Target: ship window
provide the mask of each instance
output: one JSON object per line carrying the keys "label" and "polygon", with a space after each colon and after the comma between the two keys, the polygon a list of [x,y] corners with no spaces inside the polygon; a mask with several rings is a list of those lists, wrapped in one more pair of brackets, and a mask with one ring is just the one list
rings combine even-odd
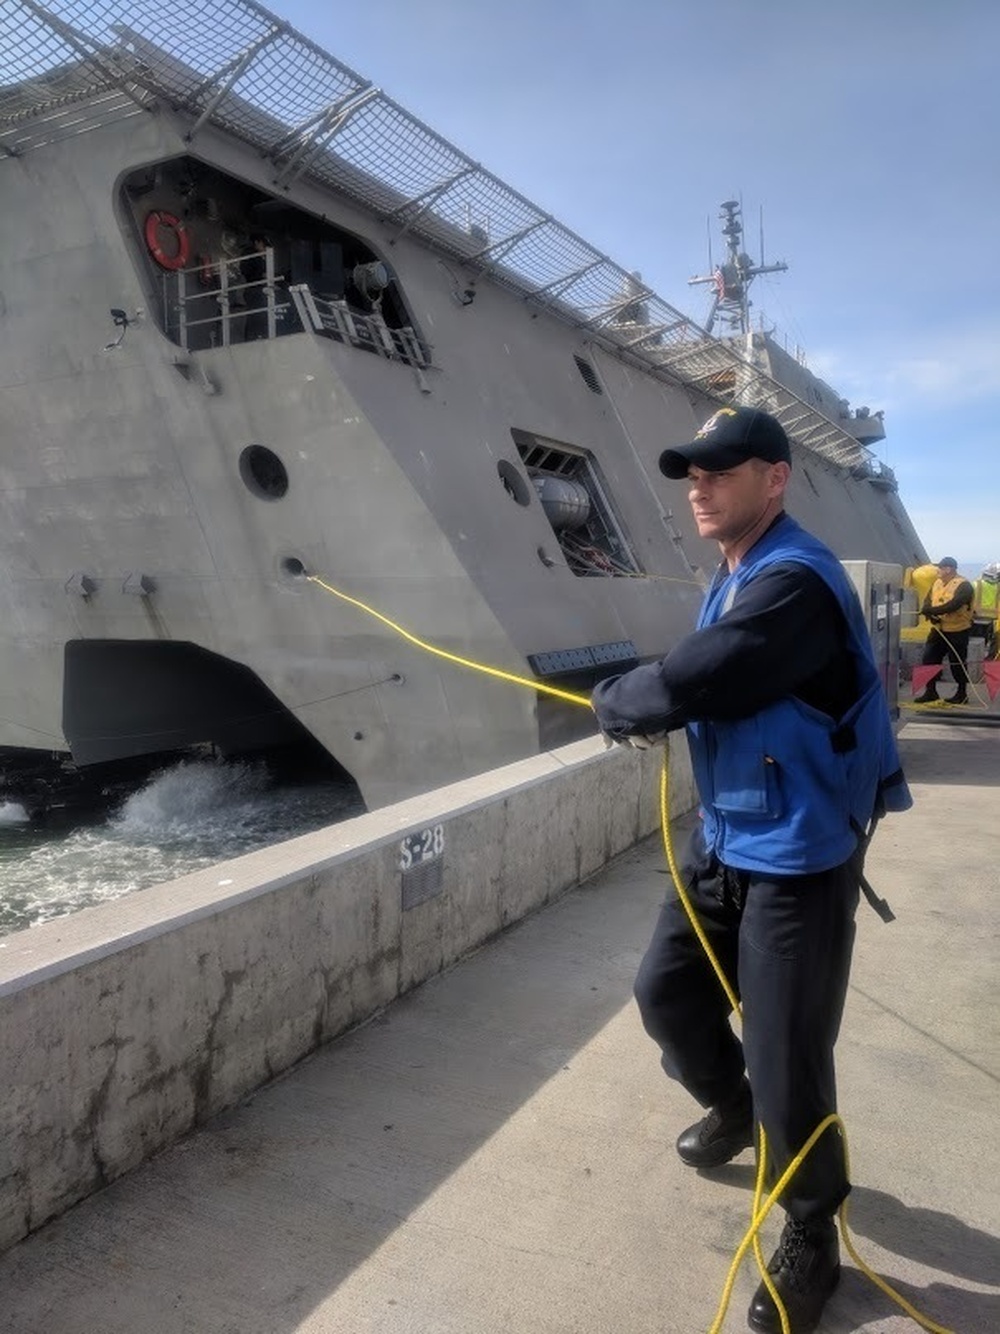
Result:
{"label": "ship window", "polygon": [[631,576],[641,572],[613,503],[606,483],[595,460],[587,451],[514,428],[512,434],[523,464],[569,568],[578,576]]}
{"label": "ship window", "polygon": [[281,498],[287,493],[289,482],[287,471],[283,463],[276,453],[261,444],[251,444],[242,451],[239,460],[239,469],[241,478],[251,493],[261,499],[274,500]]}
{"label": "ship window", "polygon": [[289,197],[274,197],[206,163],[182,156],[134,171],[123,181],[119,202],[133,233],[132,257],[145,277],[154,314],[166,336],[189,352],[302,333],[304,329],[388,359],[419,366],[430,365],[430,354],[411,318],[397,276],[363,237],[299,207]]}
{"label": "ship window", "polygon": [[597,376],[595,369],[589,361],[579,355],[574,355],[574,360],[582,378],[591,392],[600,395],[604,393]]}

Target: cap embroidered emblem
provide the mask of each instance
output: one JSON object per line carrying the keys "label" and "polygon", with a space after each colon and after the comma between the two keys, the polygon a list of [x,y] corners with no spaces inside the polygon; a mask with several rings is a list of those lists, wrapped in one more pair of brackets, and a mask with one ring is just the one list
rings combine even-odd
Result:
{"label": "cap embroidered emblem", "polygon": [[721,408],[708,419],[697,433],[696,439],[702,438],[709,434],[716,426],[719,422],[721,418],[726,416],[733,417],[737,415],[736,410],[731,408]]}

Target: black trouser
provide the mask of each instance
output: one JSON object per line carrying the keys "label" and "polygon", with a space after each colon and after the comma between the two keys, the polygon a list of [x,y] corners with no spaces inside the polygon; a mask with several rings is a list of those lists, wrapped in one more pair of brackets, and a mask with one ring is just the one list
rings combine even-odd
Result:
{"label": "black trouser", "polygon": [[[636,980],[635,991],[645,1029],[661,1047],[663,1068],[705,1107],[727,1102],[739,1088],[745,1066],[753,1094],[755,1118],[765,1127],[772,1184],[823,1118],[837,1109],[833,1052],[846,994],[859,889],[857,872],[848,864],[814,875],[775,877],[729,869],[704,854],[697,829],[682,871],[695,912],[743,1008],[742,1044],[729,1024],[730,1004],[674,892],[666,902]],[[832,1126],[814,1147],[783,1194],[781,1203],[799,1220],[832,1215],[849,1191],[841,1138]]]}
{"label": "black trouser", "polygon": [[970,639],[981,638],[984,642],[984,657],[987,661],[993,657],[996,647],[996,620],[985,621],[975,620],[969,631]]}
{"label": "black trouser", "polygon": [[[966,664],[970,633],[969,629],[941,633],[936,627],[931,629],[923,650],[922,665],[939,665],[947,658],[950,664],[957,688],[957,693],[964,696],[967,692],[969,680]],[[929,682],[926,689],[928,695],[937,696],[937,683],[936,679]]]}

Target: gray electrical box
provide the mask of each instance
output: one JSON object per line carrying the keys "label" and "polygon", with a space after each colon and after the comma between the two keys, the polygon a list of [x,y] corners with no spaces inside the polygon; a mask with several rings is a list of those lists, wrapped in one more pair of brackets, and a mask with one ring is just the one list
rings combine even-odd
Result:
{"label": "gray electrical box", "polygon": [[900,632],[903,597],[903,567],[897,564],[869,561],[842,561],[843,567],[857,590],[867,622],[876,664],[885,690],[891,716],[899,721]]}

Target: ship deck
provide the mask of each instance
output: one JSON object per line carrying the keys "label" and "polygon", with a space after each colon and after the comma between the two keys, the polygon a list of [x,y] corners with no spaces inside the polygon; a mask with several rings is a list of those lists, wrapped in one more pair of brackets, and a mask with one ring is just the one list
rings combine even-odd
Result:
{"label": "ship deck", "polygon": [[[691,1334],[712,1324],[731,1258],[747,1226],[754,1175],[750,1153],[711,1175],[686,1170],[673,1154],[672,1139],[698,1112],[684,1093],[664,1078],[630,999],[631,981],[667,882],[655,836],[588,881],[151,1162],[73,1209],[0,1258],[0,1328],[18,1334],[566,1334]],[[966,1334],[1000,1329],[1000,1251],[996,882],[1000,729],[917,720],[903,728],[901,744],[917,807],[881,826],[869,857],[869,877],[898,915],[887,927],[862,903],[856,958],[838,1055],[841,1098],[853,1165],[852,1236],[862,1257],[939,1326]],[[889,1334],[918,1328],[845,1258],[844,1274],[820,1330]],[[757,1276],[751,1258],[740,1270],[725,1330],[741,1330]],[[780,1225],[768,1219],[764,1247],[770,1250]]]}

